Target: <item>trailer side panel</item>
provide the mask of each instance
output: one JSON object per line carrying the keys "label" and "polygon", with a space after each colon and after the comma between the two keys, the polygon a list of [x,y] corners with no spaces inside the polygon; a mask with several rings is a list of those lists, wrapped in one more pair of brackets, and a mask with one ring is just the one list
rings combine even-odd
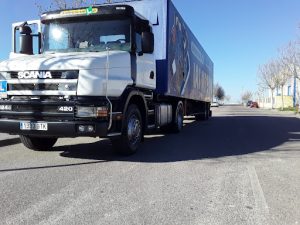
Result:
{"label": "trailer side panel", "polygon": [[167,53],[167,74],[168,78],[167,80],[168,84],[163,86],[168,88],[165,90],[165,95],[178,97],[206,102],[212,102],[213,86],[213,63],[205,51],[191,31],[171,1],[169,1],[168,8],[168,24],[167,28],[168,36],[167,44],[168,48]]}

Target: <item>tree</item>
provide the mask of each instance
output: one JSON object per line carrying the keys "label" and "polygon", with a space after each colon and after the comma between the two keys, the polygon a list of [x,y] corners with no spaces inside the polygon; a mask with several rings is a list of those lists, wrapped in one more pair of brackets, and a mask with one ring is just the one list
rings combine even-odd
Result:
{"label": "tree", "polygon": [[225,92],[223,88],[218,84],[217,83],[214,87],[214,96],[217,101],[221,101],[224,100],[225,96]]}
{"label": "tree", "polygon": [[264,101],[265,97],[265,89],[261,87],[258,87],[257,92],[256,90],[256,95],[258,99],[259,102],[262,103],[262,107],[264,108],[265,99]]}
{"label": "tree", "polygon": [[290,42],[289,42],[287,46],[286,46],[280,50],[281,56],[281,63],[283,64],[284,72],[289,78],[294,78],[294,97],[293,95],[294,101],[294,106],[296,102],[296,79],[299,79],[300,71],[300,46],[299,48],[300,43],[296,41],[292,41]]}
{"label": "tree", "polygon": [[245,103],[251,100],[253,95],[251,91],[244,91],[246,92],[242,93],[241,98],[243,103]]}
{"label": "tree", "polygon": [[259,66],[258,73],[258,86],[263,89],[270,89],[271,93],[271,104],[272,110],[274,107],[274,91],[277,86],[277,82],[275,74],[277,73],[277,65],[274,60],[271,60],[271,61],[263,65]]}
{"label": "tree", "polygon": [[282,60],[282,64],[283,62],[289,70],[292,75],[296,75],[297,76],[299,75],[300,65],[300,40],[299,42],[295,41],[290,41],[285,47],[280,50]]}
{"label": "tree", "polygon": [[281,103],[282,101],[281,108],[283,111],[284,107],[284,86],[287,84],[288,80],[292,77],[292,73],[291,75],[288,64],[285,64],[283,58],[282,58],[276,61],[276,74],[274,74],[276,82],[276,86],[280,87],[281,91]]}
{"label": "tree", "polygon": [[227,104],[230,103],[231,99],[231,96],[227,95],[225,96],[225,100]]}

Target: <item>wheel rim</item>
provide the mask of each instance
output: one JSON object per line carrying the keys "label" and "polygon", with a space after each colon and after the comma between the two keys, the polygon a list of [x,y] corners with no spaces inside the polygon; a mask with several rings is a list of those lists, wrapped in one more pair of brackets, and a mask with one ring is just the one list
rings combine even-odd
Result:
{"label": "wheel rim", "polygon": [[141,123],[138,117],[135,114],[131,116],[128,121],[128,139],[131,146],[133,146],[137,144],[139,142],[141,134]]}

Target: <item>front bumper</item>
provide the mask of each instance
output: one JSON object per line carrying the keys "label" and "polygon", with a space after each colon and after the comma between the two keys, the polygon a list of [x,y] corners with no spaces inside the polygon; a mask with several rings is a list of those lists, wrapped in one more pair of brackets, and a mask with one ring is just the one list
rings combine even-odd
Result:
{"label": "front bumper", "polygon": [[[22,130],[20,128],[20,122],[30,122],[26,120],[0,119],[0,133],[7,133],[17,135],[29,135],[33,136],[56,137],[80,137],[84,136],[89,137],[106,137],[107,135],[108,122],[106,121],[97,122],[89,121],[67,121],[61,122],[45,121],[29,121],[31,122],[43,122],[48,124],[48,131]],[[88,132],[90,133],[83,132],[79,132],[78,127],[80,125],[90,125],[94,126],[94,132]]]}

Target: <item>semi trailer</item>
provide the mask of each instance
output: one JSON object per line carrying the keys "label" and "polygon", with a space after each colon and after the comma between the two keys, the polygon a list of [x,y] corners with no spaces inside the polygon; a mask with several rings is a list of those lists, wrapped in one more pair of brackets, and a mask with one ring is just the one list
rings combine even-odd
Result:
{"label": "semi trailer", "polygon": [[184,116],[195,116],[195,120],[207,120],[211,116],[210,103],[213,98],[213,63],[177,10],[171,0],[140,0],[121,3],[94,5],[90,7],[54,11],[43,13],[39,19],[12,24],[12,50],[9,59],[0,63],[0,132],[19,135],[22,143],[28,148],[35,150],[51,150],[59,137],[91,137],[110,138],[114,149],[119,153],[127,155],[135,153],[148,131],[160,129],[176,133],[182,131]]}

